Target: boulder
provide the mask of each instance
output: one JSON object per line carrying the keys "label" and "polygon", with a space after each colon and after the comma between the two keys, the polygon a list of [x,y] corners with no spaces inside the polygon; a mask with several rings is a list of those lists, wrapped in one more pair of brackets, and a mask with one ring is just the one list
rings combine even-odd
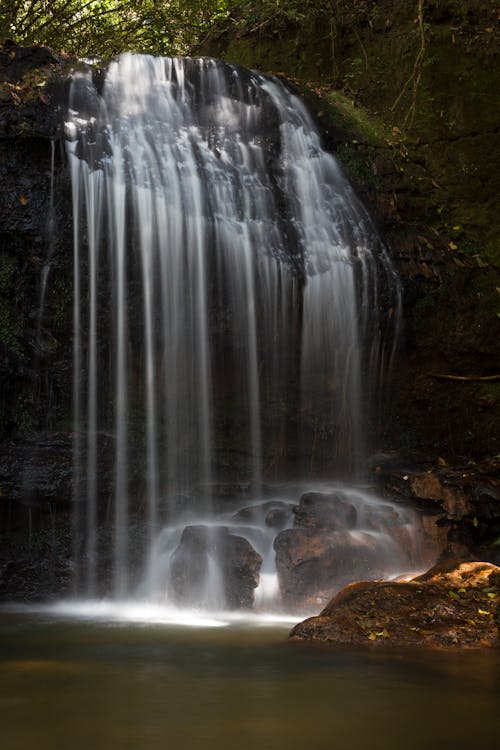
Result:
{"label": "boulder", "polygon": [[364,578],[372,579],[382,577],[387,574],[388,562],[386,544],[386,539],[367,532],[338,532],[322,529],[295,528],[282,531],[275,539],[276,563],[281,594],[285,605],[302,609],[320,606],[328,601],[333,593],[350,582]]}
{"label": "boulder", "polygon": [[213,608],[248,609],[253,606],[255,589],[259,582],[259,575],[262,559],[247,540],[242,537],[231,535],[226,527],[218,526],[191,525],[184,529],[178,546],[171,557],[169,589],[171,596],[177,603],[187,606],[207,606]]}
{"label": "boulder", "polygon": [[[419,519],[406,510],[381,501],[365,492],[339,490],[334,493],[309,492],[301,496],[299,505],[294,508],[295,527],[281,532],[275,539],[276,563],[281,593],[285,604],[294,608],[308,608],[325,604],[335,592],[350,582],[391,576],[402,571],[423,569],[421,537]],[[435,553],[428,564],[437,560]]]}
{"label": "boulder", "polygon": [[351,584],[338,593],[317,617],[310,618],[296,625],[289,636],[293,641],[317,641],[343,645],[404,646],[421,646],[435,648],[476,648],[500,645],[500,568],[489,563],[452,561],[432,568],[426,573],[408,582],[360,582]]}
{"label": "boulder", "polygon": [[295,517],[294,526],[310,528],[324,528],[334,530],[354,529],[357,521],[357,511],[355,506],[339,494],[334,493],[328,494],[317,492],[309,492],[301,496],[299,503],[293,510]]}
{"label": "boulder", "polygon": [[231,522],[262,525],[263,523],[270,528],[283,528],[289,523],[291,514],[291,508],[290,504],[280,500],[271,500],[242,508],[235,513],[231,518]]}

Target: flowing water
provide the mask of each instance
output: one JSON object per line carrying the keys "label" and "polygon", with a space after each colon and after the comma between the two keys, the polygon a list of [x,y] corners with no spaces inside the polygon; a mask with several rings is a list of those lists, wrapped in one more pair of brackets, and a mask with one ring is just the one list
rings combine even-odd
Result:
{"label": "flowing water", "polygon": [[[276,79],[211,59],[156,58],[126,53],[99,75],[91,69],[73,75],[66,129],[73,188],[74,226],[74,478],[76,591],[91,597],[101,594],[102,569],[112,567],[112,594],[122,599],[140,592],[143,597],[164,597],[168,563],[185,523],[221,526],[220,481],[229,479],[248,482],[247,505],[264,503],[268,479],[327,475],[355,480],[363,474],[369,419],[383,391],[397,340],[400,315],[400,288],[382,241],[333,156],[322,148],[318,131],[300,99]],[[249,535],[264,559],[265,590],[273,591],[270,529],[263,523]],[[221,603],[220,563],[209,553],[206,564],[207,601],[214,607]],[[107,457],[98,447],[103,434],[113,442]],[[100,541],[103,520],[112,531],[104,544]],[[226,506],[235,514],[241,509],[233,496]],[[289,505],[298,497],[278,498]],[[135,532],[140,517],[144,532]],[[397,554],[394,569],[402,567]]]}
{"label": "flowing water", "polygon": [[4,750],[119,750],[143,748],[149,750],[192,748],[202,750],[263,747],[267,750],[299,750],[303,748],[328,746],[340,750],[382,750],[405,748],[409,750],[488,750],[497,746],[500,729],[498,706],[500,669],[499,652],[449,654],[441,653],[328,650],[284,643],[288,626],[280,622],[248,621],[218,623],[198,622],[196,627],[154,624],[154,617],[134,625],[124,618],[65,615],[46,612],[0,612],[0,715]]}

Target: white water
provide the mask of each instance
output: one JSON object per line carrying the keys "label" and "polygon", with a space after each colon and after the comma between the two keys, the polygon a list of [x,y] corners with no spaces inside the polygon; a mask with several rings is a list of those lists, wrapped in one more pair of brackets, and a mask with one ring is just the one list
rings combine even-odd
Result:
{"label": "white water", "polygon": [[[168,564],[185,524],[228,525],[224,517],[244,506],[228,501],[228,512],[221,511],[214,482],[229,474],[252,483],[244,501],[247,507],[262,500],[262,482],[291,470],[304,478],[328,467],[333,475],[359,476],[365,454],[366,411],[380,389],[392,356],[399,321],[400,289],[386,253],[368,216],[332,156],[323,150],[317,130],[300,100],[275,79],[208,59],[166,59],[126,54],[108,66],[102,93],[93,84],[91,71],[74,75],[67,122],[68,150],[72,171],[74,218],[74,414],[75,558],[77,562],[77,591],[95,598],[103,571],[111,565],[114,597],[121,600],[137,594],[150,601],[168,599]],[[264,558],[257,604],[265,609],[276,605],[277,588],[272,543],[280,528],[268,528],[263,520],[253,528],[230,525],[231,533],[246,537]],[[208,609],[225,606],[218,562],[208,558],[206,588]],[[383,345],[379,286],[392,309],[392,326]],[[112,457],[100,454],[99,441],[104,434],[112,435]],[[111,540],[99,541],[103,527],[112,528]],[[138,541],[138,518],[146,531]]]}

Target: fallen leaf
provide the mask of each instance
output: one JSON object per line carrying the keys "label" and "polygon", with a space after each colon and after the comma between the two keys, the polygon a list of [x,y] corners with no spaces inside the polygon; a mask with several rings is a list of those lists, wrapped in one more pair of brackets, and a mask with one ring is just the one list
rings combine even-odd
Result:
{"label": "fallen leaf", "polygon": [[472,256],[476,261],[478,267],[482,268],[486,268],[489,266],[488,262],[484,261],[480,255],[476,254]]}
{"label": "fallen leaf", "polygon": [[27,205],[28,201],[28,199],[25,194],[21,194],[19,198],[19,202],[24,206]]}

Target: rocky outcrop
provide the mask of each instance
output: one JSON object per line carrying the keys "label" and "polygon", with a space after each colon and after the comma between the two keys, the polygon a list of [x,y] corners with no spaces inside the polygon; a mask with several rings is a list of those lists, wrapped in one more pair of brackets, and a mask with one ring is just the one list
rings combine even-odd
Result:
{"label": "rocky outcrop", "polygon": [[295,641],[314,641],[344,645],[371,645],[381,647],[419,646],[434,648],[479,648],[500,645],[500,568],[492,564],[479,562],[453,562],[446,565],[434,567],[427,573],[408,582],[363,582],[351,584],[334,597],[318,616],[307,619],[292,630],[290,638]]}
{"label": "rocky outcrop", "polygon": [[185,527],[180,542],[171,559],[169,589],[176,603],[191,606],[205,606],[211,608],[248,609],[253,606],[254,591],[258,584],[262,558],[245,538],[230,534],[226,527],[212,527],[199,525]]}
{"label": "rocky outcrop", "polygon": [[499,464],[497,459],[451,467],[442,459],[437,465],[434,461],[418,459],[404,461],[401,457],[378,455],[373,461],[374,475],[382,491],[390,498],[408,503],[417,509],[422,523],[441,551],[442,559],[464,556],[500,564],[500,548],[497,543],[500,536],[500,493]]}
{"label": "rocky outcrop", "polygon": [[0,43],[0,174],[2,185],[0,198],[0,440],[52,428],[58,423],[67,422],[70,411],[71,385],[67,375],[71,367],[71,248],[72,244],[71,207],[71,192],[64,151],[56,141],[61,123],[59,104],[65,85],[66,59],[47,48],[21,47],[8,41]]}

